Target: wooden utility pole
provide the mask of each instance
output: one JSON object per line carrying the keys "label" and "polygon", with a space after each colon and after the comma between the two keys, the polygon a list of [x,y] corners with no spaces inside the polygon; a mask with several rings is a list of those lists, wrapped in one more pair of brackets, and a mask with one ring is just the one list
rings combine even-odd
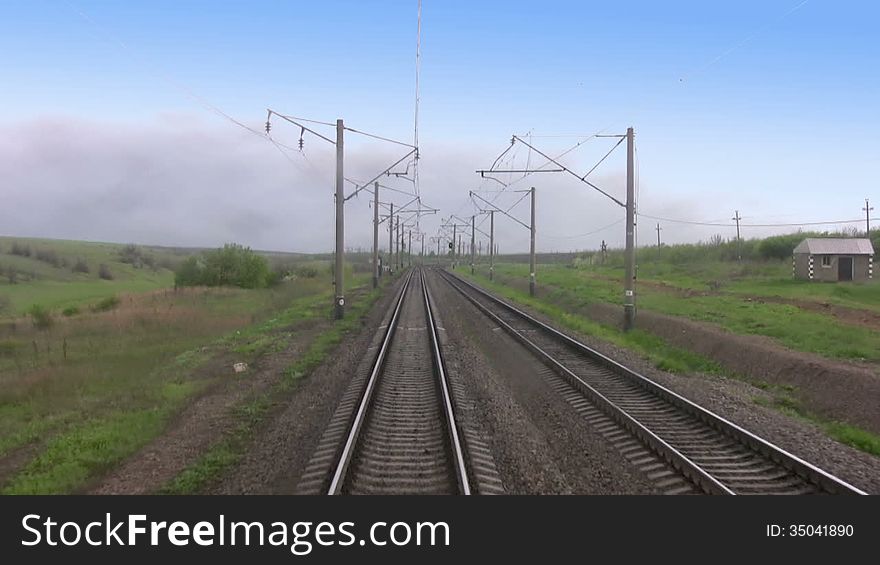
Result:
{"label": "wooden utility pole", "polygon": [[408,245],[406,251],[407,251],[408,263],[408,264],[411,268],[412,264],[412,229],[408,230]]}
{"label": "wooden utility pole", "polygon": [[344,204],[345,200],[344,189],[344,154],[343,149],[344,127],[342,119],[337,119],[336,124],[336,184],[335,189],[336,219],[336,246],[335,269],[335,318],[341,320],[344,316],[345,307],[344,288]]}
{"label": "wooden utility pole", "polygon": [[373,260],[373,288],[377,288],[380,275],[378,256],[379,215],[379,183],[375,181],[374,188],[374,217]]}
{"label": "wooden utility pole", "polygon": [[530,296],[535,296],[536,276],[536,261],[535,238],[536,234],[535,215],[535,187],[531,187],[531,212],[530,235],[530,283],[529,281]]}
{"label": "wooden utility pole", "polygon": [[862,210],[866,212],[866,238],[870,238],[870,212],[874,208],[869,206],[869,199],[865,198],[865,206]]}
{"label": "wooden utility pole", "polygon": [[741,248],[740,225],[740,220],[742,219],[737,209],[735,215],[732,219],[736,221],[737,239],[737,247],[738,261],[742,262]]}
{"label": "wooden utility pole", "polygon": [[658,222],[656,227],[657,235],[657,239],[658,259],[659,259],[661,255],[660,248],[661,250],[661,237],[660,233],[662,228],[661,228],[659,223]]}
{"label": "wooden utility pole", "polygon": [[626,215],[626,238],[625,261],[624,302],[624,330],[629,331],[634,327],[635,317],[635,260],[634,237],[635,224],[634,179],[634,133],[633,128],[629,127],[626,134],[627,148],[627,196],[625,205]]}

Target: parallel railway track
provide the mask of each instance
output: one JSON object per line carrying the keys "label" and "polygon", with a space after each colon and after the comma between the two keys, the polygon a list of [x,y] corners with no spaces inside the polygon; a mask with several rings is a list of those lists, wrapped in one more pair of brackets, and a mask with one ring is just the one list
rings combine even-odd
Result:
{"label": "parallel railway track", "polygon": [[[443,278],[486,315],[531,351],[549,368],[567,382],[568,398],[577,406],[591,411],[588,420],[599,422],[603,433],[609,434],[618,441],[628,433],[625,450],[634,450],[635,439],[702,492],[713,494],[867,494],[862,491],[620,364],[459,277],[441,271]],[[686,492],[688,488],[677,488],[676,492]]]}

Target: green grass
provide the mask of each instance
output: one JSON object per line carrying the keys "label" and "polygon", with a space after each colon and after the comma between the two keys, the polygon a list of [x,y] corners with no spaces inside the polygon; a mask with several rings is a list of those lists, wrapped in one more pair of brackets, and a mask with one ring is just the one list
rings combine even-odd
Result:
{"label": "green grass", "polygon": [[774,408],[794,418],[798,418],[809,422],[819,427],[829,436],[839,442],[875,456],[880,456],[880,436],[857,426],[838,421],[830,421],[817,415],[806,408],[795,395],[796,389],[791,385],[777,386],[763,387],[771,396],[765,397],[757,397],[753,399],[756,404]]}
{"label": "green grass", "polygon": [[483,286],[506,298],[529,307],[547,316],[567,328],[586,335],[590,335],[635,351],[652,362],[659,369],[676,373],[685,373],[700,372],[714,374],[726,374],[720,365],[702,356],[674,347],[660,338],[642,330],[623,332],[611,327],[600,324],[572,312],[570,305],[565,307],[558,306],[542,299],[530,297],[528,293],[497,282],[490,282],[485,276],[464,274]]}
{"label": "green grass", "polygon": [[40,280],[33,282],[8,285],[0,278],[0,289],[12,301],[13,313],[21,314],[34,304],[39,304],[52,310],[62,310],[69,307],[84,308],[110,295],[126,293],[141,293],[173,286],[173,274],[169,271],[162,271],[155,273],[149,272],[138,278],[132,279],[118,279],[111,281],[89,279],[72,281]]}
{"label": "green grass", "polygon": [[[716,324],[735,333],[760,335],[769,337],[792,349],[814,353],[830,358],[875,361],[880,361],[880,334],[868,328],[846,324],[831,317],[790,305],[747,299],[744,295],[726,292],[707,296],[699,295],[682,296],[643,284],[637,288],[637,303],[639,307],[662,313]],[[594,302],[621,304],[621,276],[615,280],[612,269],[574,269],[563,266],[551,265],[538,269],[538,284],[567,299],[585,304]],[[816,288],[825,293],[849,294],[858,300],[871,301],[880,285],[846,286],[824,285],[790,281],[791,287],[801,293]],[[499,264],[496,270],[500,280],[509,284],[525,284],[528,266],[520,264]],[[780,288],[788,284],[777,280],[774,284]]]}
{"label": "green grass", "polygon": [[[235,410],[238,424],[196,461],[161,489],[163,494],[191,494],[201,492],[241,460],[248,445],[265,419],[273,400],[293,388],[299,380],[305,377],[325,360],[346,335],[359,327],[362,316],[366,314],[382,293],[381,288],[367,293],[360,299],[352,302],[344,320],[335,323],[317,335],[302,355],[284,371],[283,377],[271,391],[247,402]],[[323,308],[299,303],[276,319],[254,329],[254,337],[266,336],[287,317],[318,317],[326,314]],[[367,277],[360,277],[361,282]]]}
{"label": "green grass", "polygon": [[880,436],[871,432],[843,423],[833,422],[825,425],[826,432],[840,442],[865,452],[876,456],[880,456]]}
{"label": "green grass", "polygon": [[55,494],[73,491],[93,476],[120,461],[144,445],[162,430],[168,417],[198,386],[194,383],[167,383],[163,388],[161,405],[141,410],[110,413],[99,419],[83,422],[52,438],[39,455],[35,458],[2,490],[2,494]]}
{"label": "green grass", "polygon": [[[197,368],[214,356],[232,348],[252,324],[273,327],[292,319],[277,319],[277,313],[286,306],[312,300],[328,313],[331,309],[326,281],[318,279],[288,283],[276,289],[248,290],[235,289],[189,290],[185,292],[123,298],[113,310],[101,313],[90,312],[56,322],[52,329],[41,332],[28,326],[0,340],[0,457],[26,445],[38,448],[34,459],[6,484],[9,492],[69,492],[130,454],[157,435],[185,398],[197,392],[201,387],[226,376],[210,373],[198,375]],[[66,343],[67,358],[62,357]]]}

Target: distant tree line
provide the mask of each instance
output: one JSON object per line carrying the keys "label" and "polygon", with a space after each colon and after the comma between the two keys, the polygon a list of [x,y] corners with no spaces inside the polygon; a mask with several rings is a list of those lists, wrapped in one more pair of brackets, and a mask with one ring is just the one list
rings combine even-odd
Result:
{"label": "distant tree line", "polygon": [[[799,232],[763,238],[748,239],[737,242],[736,238],[726,238],[717,233],[707,241],[690,244],[663,244],[661,253],[650,252],[651,247],[639,247],[639,263],[659,261],[675,264],[681,264],[704,261],[736,261],[740,255],[744,261],[759,261],[791,259],[795,247],[806,238],[841,237],[863,237],[864,231],[850,230],[841,232]],[[622,249],[609,250],[607,257],[607,265],[622,266],[624,258]],[[880,249],[880,230],[872,230],[870,237],[875,250]],[[598,263],[600,254],[595,252],[594,263]]]}

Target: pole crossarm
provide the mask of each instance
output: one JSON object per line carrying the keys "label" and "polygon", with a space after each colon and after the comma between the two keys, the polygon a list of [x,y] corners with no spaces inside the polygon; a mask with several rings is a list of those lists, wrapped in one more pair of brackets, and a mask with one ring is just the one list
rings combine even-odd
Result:
{"label": "pole crossarm", "polygon": [[489,210],[496,211],[501,213],[523,226],[525,228],[530,230],[531,226],[523,222],[517,218],[513,216],[506,211],[500,208],[493,203],[488,201],[472,191],[470,192],[471,196],[479,199],[490,207]]}
{"label": "pole crossarm", "polygon": [[356,190],[344,198],[344,201],[348,201],[364,189],[369,190],[372,183],[384,175],[393,168],[418,151],[414,148],[409,152],[390,166],[384,169],[370,180],[359,187],[356,187]]}
{"label": "pole crossarm", "polygon": [[[589,174],[594,171],[596,167],[594,167],[585,175],[581,176],[569,169],[559,162],[519,137],[514,135],[513,139],[525,145],[554,164],[562,168],[562,172],[567,172],[582,182],[583,182],[607,197],[623,208],[627,206],[622,202],[586,179]],[[623,141],[621,140],[612,148],[611,152]],[[601,159],[599,163],[605,160],[610,153]]]}
{"label": "pole crossarm", "polygon": [[493,178],[491,177],[485,177],[485,173],[497,173],[501,174],[514,173],[552,173],[565,172],[567,169],[558,169],[488,169],[480,169],[475,172],[480,173],[482,178]]}
{"label": "pole crossarm", "polygon": [[[451,217],[459,221],[465,222],[467,227],[471,227],[471,222],[455,215]],[[489,238],[489,234],[481,230],[477,227],[474,224],[473,228],[478,232],[483,235]]]}
{"label": "pole crossarm", "polygon": [[[363,187],[368,193],[373,194],[373,189],[361,182],[346,176],[345,181],[352,185],[356,188]],[[414,193],[410,192],[400,189],[380,184],[378,186],[382,189],[387,190],[398,193],[408,196],[413,197],[418,196]]]}
{"label": "pole crossarm", "polygon": [[336,146],[336,142],[299,122],[302,121],[307,121],[335,127],[335,124],[331,124],[312,120],[306,120],[299,118],[293,118],[279,113],[271,109],[267,109],[268,114],[267,117],[267,128],[270,118],[274,115],[299,127],[304,131],[307,131],[320,138]]}

